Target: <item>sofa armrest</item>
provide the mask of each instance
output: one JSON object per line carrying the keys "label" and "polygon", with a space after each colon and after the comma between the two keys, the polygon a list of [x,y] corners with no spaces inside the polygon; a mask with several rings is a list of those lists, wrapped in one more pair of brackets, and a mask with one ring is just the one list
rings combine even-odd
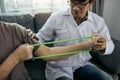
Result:
{"label": "sofa armrest", "polygon": [[106,69],[111,73],[120,73],[120,41],[117,40],[112,38],[113,42],[115,46],[115,48],[112,54],[108,55],[104,55],[104,56],[94,53],[90,54],[93,56],[93,60],[96,61],[97,61],[97,63],[104,67]]}

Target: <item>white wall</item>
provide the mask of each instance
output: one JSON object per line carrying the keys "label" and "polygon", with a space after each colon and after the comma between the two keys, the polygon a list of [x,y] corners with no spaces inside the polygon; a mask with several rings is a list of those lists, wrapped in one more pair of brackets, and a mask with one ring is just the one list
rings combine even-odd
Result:
{"label": "white wall", "polygon": [[111,36],[115,38],[116,39],[120,40],[120,0],[105,0],[104,11],[103,16],[108,27],[110,31]]}

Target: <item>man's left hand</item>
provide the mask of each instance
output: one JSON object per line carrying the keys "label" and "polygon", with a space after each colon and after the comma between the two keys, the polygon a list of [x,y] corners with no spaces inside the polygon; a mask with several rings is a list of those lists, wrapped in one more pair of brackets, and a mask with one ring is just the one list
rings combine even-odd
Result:
{"label": "man's left hand", "polygon": [[98,39],[96,43],[93,45],[93,49],[98,50],[105,50],[106,46],[106,39],[107,38],[103,37],[99,39]]}

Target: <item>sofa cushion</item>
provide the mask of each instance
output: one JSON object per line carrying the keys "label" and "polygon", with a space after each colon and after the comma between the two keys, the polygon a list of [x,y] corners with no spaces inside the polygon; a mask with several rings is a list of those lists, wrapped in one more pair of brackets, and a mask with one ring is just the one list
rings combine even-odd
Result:
{"label": "sofa cushion", "polygon": [[120,41],[113,39],[113,43],[114,41],[115,48],[112,54],[108,55],[101,56],[101,55],[94,53],[92,53],[93,58],[97,61],[98,61],[98,64],[103,65],[103,67],[109,71],[111,71],[109,72],[114,74],[115,73],[120,73]]}
{"label": "sofa cushion", "polygon": [[46,80],[45,77],[45,72],[46,62],[41,60],[34,60],[36,61],[28,60],[30,61],[25,61],[25,66],[31,79],[34,80]]}
{"label": "sofa cushion", "polygon": [[0,21],[4,21],[13,23],[17,23],[27,28],[33,30],[31,31],[35,31],[34,26],[33,16],[32,16],[29,14],[0,14]]}
{"label": "sofa cushion", "polygon": [[52,13],[38,13],[34,16],[35,26],[35,31],[36,33],[40,30],[39,29],[43,28],[42,27],[45,23],[51,14]]}

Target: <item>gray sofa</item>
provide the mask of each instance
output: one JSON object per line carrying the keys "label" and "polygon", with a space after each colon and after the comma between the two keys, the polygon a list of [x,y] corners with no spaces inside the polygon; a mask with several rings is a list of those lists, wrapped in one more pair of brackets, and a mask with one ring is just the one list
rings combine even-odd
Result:
{"label": "gray sofa", "polygon": [[[109,73],[113,78],[115,80],[120,80],[120,73],[119,75],[120,71],[120,58],[119,60],[120,56],[120,41],[113,38],[112,39],[115,45],[115,49],[111,55],[102,56],[95,52],[91,54],[93,57],[91,61],[102,69]],[[37,31],[38,33],[38,31],[46,21],[50,15],[52,13],[40,13],[36,14],[33,16],[29,14],[0,14],[0,21],[4,21],[8,22],[17,23],[27,28],[29,28],[36,33]],[[25,62],[25,67],[27,68],[29,75],[32,79],[33,80],[46,80],[45,77],[44,73],[45,74],[44,70],[45,70],[46,61],[38,60],[32,61],[30,60]],[[53,46],[51,45],[46,45],[49,46]]]}

